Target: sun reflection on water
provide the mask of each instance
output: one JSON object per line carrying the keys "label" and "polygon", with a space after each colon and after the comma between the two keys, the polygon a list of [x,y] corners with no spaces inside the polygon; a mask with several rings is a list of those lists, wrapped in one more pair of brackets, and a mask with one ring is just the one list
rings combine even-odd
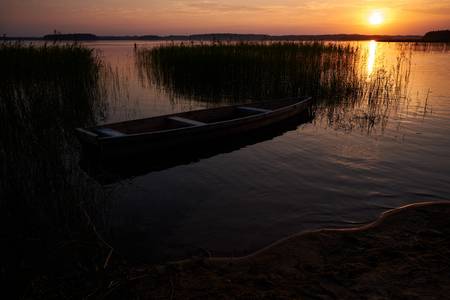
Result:
{"label": "sun reflection on water", "polygon": [[376,59],[377,43],[377,42],[373,40],[369,42],[369,53],[367,63],[367,69],[369,77],[373,72],[374,70],[375,61]]}

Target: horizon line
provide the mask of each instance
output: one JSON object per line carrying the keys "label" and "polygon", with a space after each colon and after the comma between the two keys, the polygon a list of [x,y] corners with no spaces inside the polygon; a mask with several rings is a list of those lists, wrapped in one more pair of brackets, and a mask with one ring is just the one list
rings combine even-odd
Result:
{"label": "horizon line", "polygon": [[[157,34],[153,33],[139,34],[129,33],[131,34],[99,34],[91,32],[65,32],[67,33],[59,32],[50,33],[39,35],[25,35],[21,34],[17,35],[11,35],[3,33],[0,37],[13,38],[15,37],[20,38],[42,38],[46,36],[59,35],[93,35],[97,37],[132,37],[155,36],[159,37],[182,36],[187,37],[191,36],[214,35],[244,35],[265,36],[272,37],[295,36],[387,36],[394,37],[399,36],[410,37],[414,36],[417,37],[421,37],[426,34],[374,34],[352,33],[323,33],[311,34],[293,33],[279,34],[259,33],[245,32],[247,33],[227,32],[215,32],[193,33],[179,34],[175,33],[165,34]],[[428,32],[439,31],[445,31],[449,29],[437,29],[428,31]]]}

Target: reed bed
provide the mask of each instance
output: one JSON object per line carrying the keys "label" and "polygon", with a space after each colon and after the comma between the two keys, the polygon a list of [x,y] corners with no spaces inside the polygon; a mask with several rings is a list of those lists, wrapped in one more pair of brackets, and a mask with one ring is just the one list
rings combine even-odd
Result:
{"label": "reed bed", "polygon": [[[411,48],[406,49],[397,59],[395,66],[380,66],[379,62],[371,75],[367,74],[367,56],[361,44],[312,42],[256,42],[220,43],[176,44],[163,45],[149,49],[137,49],[136,54],[136,61],[138,72],[142,80],[159,87],[174,97],[194,99],[212,103],[229,102],[241,102],[251,100],[260,100],[310,95],[316,97],[316,104],[322,108],[316,111],[317,117],[325,117],[332,125],[350,130],[357,127],[371,129],[376,124],[386,125],[389,110],[405,96],[411,68]],[[348,116],[356,111],[356,115]]]}
{"label": "reed bed", "polygon": [[225,100],[232,101],[240,101],[250,99],[267,99],[283,97],[306,95],[331,95],[350,92],[353,88],[355,72],[354,68],[357,57],[357,48],[349,46],[322,43],[282,42],[273,43],[251,42],[235,43],[189,44],[177,44],[165,45],[150,49],[139,49],[136,53],[137,66],[148,80],[176,96],[190,97],[199,100],[217,102]]}
{"label": "reed bed", "polygon": [[[50,281],[48,268],[61,268],[72,260],[81,267],[96,268],[75,259],[80,253],[64,257],[59,261],[49,262],[68,246],[89,236],[96,235],[91,231],[95,223],[100,223],[102,190],[78,168],[78,147],[74,137],[74,128],[95,123],[103,114],[105,105],[103,101],[104,93],[100,76],[103,64],[93,51],[76,44],[68,45],[50,45],[36,46],[17,43],[2,43],[0,47],[0,160],[2,161],[0,186],[1,236],[3,245],[8,246],[3,254],[8,263],[2,267],[2,274],[9,274],[7,279],[17,284],[40,279],[33,278],[37,269],[46,275],[46,280]],[[94,261],[105,253],[94,252],[90,258]],[[17,297],[24,291],[19,289]],[[34,281],[33,286],[41,286]]]}
{"label": "reed bed", "polygon": [[392,113],[407,107],[411,99],[409,93],[409,85],[411,73],[411,65],[414,48],[412,44],[408,47],[404,46],[394,62],[386,63],[386,57],[380,56],[374,62],[373,71],[368,73],[368,58],[365,53],[360,53],[359,66],[359,74],[356,79],[354,92],[333,101],[332,99],[322,99],[322,109],[317,112],[315,122],[320,122],[324,120],[328,121],[328,126],[337,129],[348,131],[358,130],[363,133],[370,134],[377,129],[381,134],[386,127]]}
{"label": "reed bed", "polygon": [[399,49],[405,51],[409,51],[411,50],[417,52],[425,52],[446,53],[450,51],[450,42],[415,42],[417,43],[412,42],[410,43],[400,43],[396,44]]}
{"label": "reed bed", "polygon": [[[2,171],[2,190],[9,197],[2,197],[0,204],[22,209],[29,208],[31,204],[41,208],[47,204],[53,208],[58,206],[62,199],[52,199],[48,196],[60,196],[57,191],[66,185],[72,185],[73,178],[67,178],[73,171],[75,158],[70,155],[75,155],[73,129],[78,126],[93,124],[103,111],[102,92],[99,78],[101,63],[91,50],[77,45],[44,46],[38,47],[19,44],[1,44],[0,49],[0,97],[1,147],[2,161],[6,162]],[[55,215],[59,215],[61,211],[54,211]]]}

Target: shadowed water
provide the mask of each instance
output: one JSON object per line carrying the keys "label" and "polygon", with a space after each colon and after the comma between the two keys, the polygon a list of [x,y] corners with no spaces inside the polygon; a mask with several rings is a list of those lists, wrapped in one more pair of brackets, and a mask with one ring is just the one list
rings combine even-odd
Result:
{"label": "shadowed water", "polygon": [[[366,76],[361,92],[348,97],[336,99],[332,97],[317,98],[314,107],[314,119],[264,140],[201,159],[154,172],[141,170],[134,176],[104,187],[112,195],[114,203],[112,234],[118,252],[138,260],[174,259],[192,255],[238,255],[253,251],[276,240],[305,229],[351,226],[371,221],[382,211],[405,204],[431,200],[450,199],[450,85],[450,53],[446,45],[421,46],[368,42],[358,44],[363,55],[357,67],[359,76]],[[176,92],[144,75],[141,66],[137,65],[133,42],[90,43],[89,46],[101,50],[104,59],[116,73],[117,81],[113,89],[116,96],[110,98],[106,122],[110,122],[170,113],[226,104],[215,99],[211,103],[190,93]],[[155,42],[137,47],[155,48]]]}

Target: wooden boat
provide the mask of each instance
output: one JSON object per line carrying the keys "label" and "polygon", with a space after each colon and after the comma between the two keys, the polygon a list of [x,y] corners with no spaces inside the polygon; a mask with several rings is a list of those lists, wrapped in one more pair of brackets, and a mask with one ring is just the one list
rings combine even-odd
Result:
{"label": "wooden boat", "polygon": [[87,128],[77,128],[77,135],[86,151],[99,154],[103,157],[115,157],[161,151],[192,145],[198,143],[208,143],[214,140],[239,135],[265,127],[269,126],[292,117],[307,109],[311,101],[310,97],[301,99],[291,98],[273,101],[261,102],[185,112],[149,118],[122,122]]}

